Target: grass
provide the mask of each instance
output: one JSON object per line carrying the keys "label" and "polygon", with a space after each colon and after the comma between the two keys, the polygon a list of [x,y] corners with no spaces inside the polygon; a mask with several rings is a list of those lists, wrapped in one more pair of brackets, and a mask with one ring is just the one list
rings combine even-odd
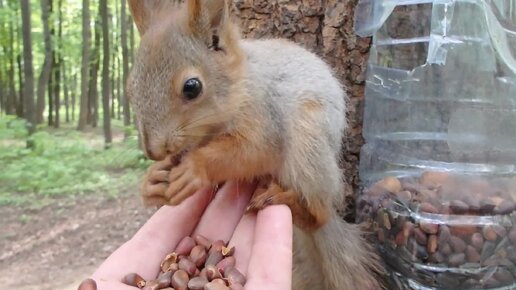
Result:
{"label": "grass", "polygon": [[[113,196],[119,194],[123,188],[136,185],[148,164],[137,145],[137,138],[133,136],[125,140],[118,137],[110,149],[104,150],[102,131],[82,133],[75,130],[71,127],[56,130],[43,127],[36,134],[27,137],[24,120],[2,116],[0,120],[0,205],[37,205],[57,197],[68,196],[73,197],[86,194],[99,193]],[[125,129],[115,122],[114,131],[119,133]],[[34,144],[34,148],[26,149],[27,138]]]}

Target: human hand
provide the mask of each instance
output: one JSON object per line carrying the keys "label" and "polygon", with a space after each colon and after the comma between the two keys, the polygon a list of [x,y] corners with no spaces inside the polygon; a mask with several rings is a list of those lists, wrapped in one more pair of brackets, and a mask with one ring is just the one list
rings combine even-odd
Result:
{"label": "human hand", "polygon": [[290,209],[285,206],[270,206],[261,211],[257,215],[244,213],[254,189],[253,185],[231,182],[227,182],[217,193],[213,199],[209,189],[200,190],[178,206],[173,207],[165,206],[158,210],[136,234],[133,238],[116,250],[95,272],[91,277],[96,281],[98,290],[132,290],[137,289],[120,282],[127,273],[137,273],[147,280],[155,279],[159,273],[159,264],[166,255],[172,252],[183,237],[200,234],[211,240],[219,240],[229,241],[230,246],[235,246],[236,268],[247,277],[246,290],[258,289],[285,290],[291,289],[292,262],[292,219]]}

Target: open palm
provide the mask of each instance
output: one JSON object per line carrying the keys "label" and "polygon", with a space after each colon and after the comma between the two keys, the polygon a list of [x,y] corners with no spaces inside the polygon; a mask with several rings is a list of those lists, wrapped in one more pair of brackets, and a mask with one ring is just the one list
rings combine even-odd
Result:
{"label": "open palm", "polygon": [[134,237],[119,248],[99,267],[92,277],[97,283],[99,290],[137,290],[120,282],[125,275],[132,272],[140,274],[143,278],[151,280],[157,277],[161,260],[168,254],[172,252],[183,237],[201,234],[209,239],[229,241],[230,246],[235,246],[236,268],[247,276],[246,289],[260,289],[283,290],[291,289],[292,253],[292,219],[290,211],[287,206],[270,206],[256,214],[244,214],[250,198],[254,190],[252,185],[232,182],[228,182],[213,196],[208,189],[200,190],[177,207],[165,206],[158,210],[140,230],[136,233]]}

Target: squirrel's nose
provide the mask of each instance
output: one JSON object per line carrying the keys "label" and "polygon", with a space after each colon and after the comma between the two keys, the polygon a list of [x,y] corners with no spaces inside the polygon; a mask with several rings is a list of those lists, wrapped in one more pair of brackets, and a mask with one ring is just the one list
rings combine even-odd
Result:
{"label": "squirrel's nose", "polygon": [[141,135],[143,143],[143,146],[144,152],[149,159],[156,161],[158,161],[162,160],[166,157],[168,153],[163,150],[157,150],[150,145],[150,141],[148,136],[145,131],[146,130],[142,130]]}
{"label": "squirrel's nose", "polygon": [[156,161],[157,161],[161,160],[158,155],[156,155],[153,151],[146,148],[145,151],[146,156],[150,159]]}

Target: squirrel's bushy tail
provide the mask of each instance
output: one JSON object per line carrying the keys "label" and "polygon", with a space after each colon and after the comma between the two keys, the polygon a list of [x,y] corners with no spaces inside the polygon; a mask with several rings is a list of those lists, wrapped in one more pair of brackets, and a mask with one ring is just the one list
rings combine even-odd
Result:
{"label": "squirrel's bushy tail", "polygon": [[[378,257],[372,245],[365,240],[358,225],[347,223],[335,213],[326,225],[318,230],[309,234],[297,232],[296,239],[305,239],[304,243],[313,249],[295,249],[300,268],[294,270],[297,277],[303,277],[299,280],[294,279],[293,289],[350,290],[358,289],[363,290],[374,290],[383,289],[378,279],[383,271]],[[321,277],[325,278],[321,285]],[[310,257],[307,252],[312,253]]]}

